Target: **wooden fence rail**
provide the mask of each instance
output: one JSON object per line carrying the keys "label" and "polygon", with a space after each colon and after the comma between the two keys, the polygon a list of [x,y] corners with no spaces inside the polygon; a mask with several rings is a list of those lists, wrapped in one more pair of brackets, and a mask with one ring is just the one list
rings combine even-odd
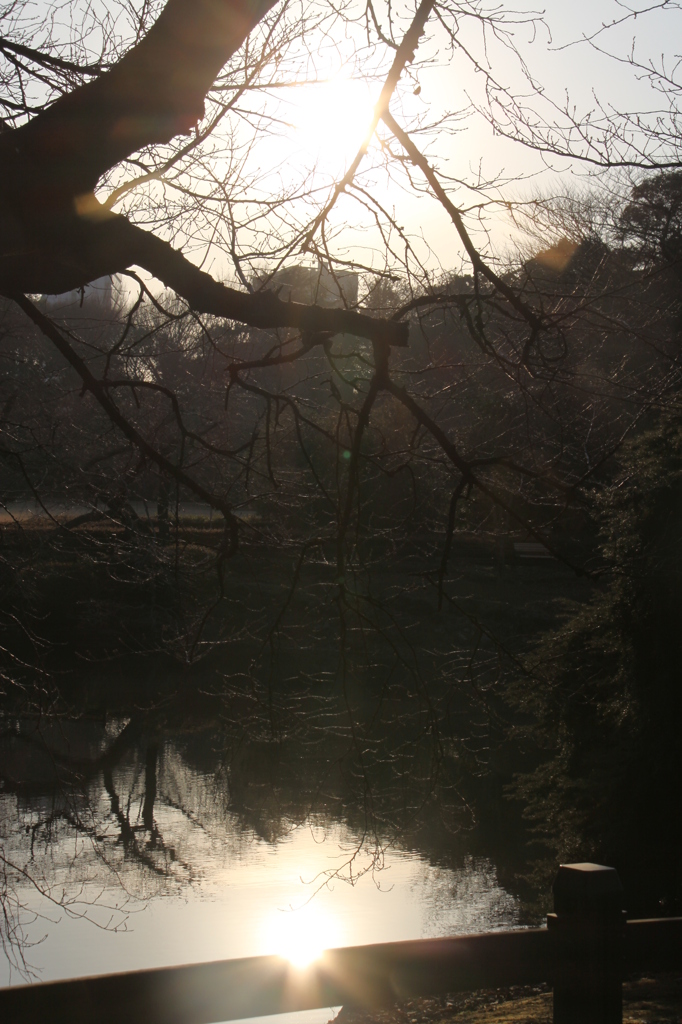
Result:
{"label": "wooden fence rail", "polygon": [[682,968],[682,917],[625,922],[622,907],[622,889],[615,870],[595,865],[566,865],[561,868],[554,888],[556,913],[549,916],[548,928],[511,931],[331,949],[306,970],[295,969],[282,957],[265,956],[10,987],[0,990],[0,1020],[7,1024],[205,1024],[279,1013],[350,1004],[366,1007],[384,1006],[401,999],[466,990],[548,982],[554,986],[554,1024],[618,1024],[622,1019],[622,977],[643,970],[669,971]]}

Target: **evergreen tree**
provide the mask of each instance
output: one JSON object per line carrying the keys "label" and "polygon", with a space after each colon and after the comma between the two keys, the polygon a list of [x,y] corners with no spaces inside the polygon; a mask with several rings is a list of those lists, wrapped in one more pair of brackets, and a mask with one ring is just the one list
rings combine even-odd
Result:
{"label": "evergreen tree", "polygon": [[666,418],[629,444],[622,453],[619,474],[597,501],[602,528],[603,569],[591,600],[570,612],[562,626],[551,634],[534,653],[529,678],[519,681],[516,698],[534,721],[528,730],[543,754],[538,768],[517,778],[514,795],[526,801],[526,813],[535,823],[536,831],[559,861],[595,860],[617,866],[630,897],[630,913],[679,912],[682,904],[682,545],[682,424]]}

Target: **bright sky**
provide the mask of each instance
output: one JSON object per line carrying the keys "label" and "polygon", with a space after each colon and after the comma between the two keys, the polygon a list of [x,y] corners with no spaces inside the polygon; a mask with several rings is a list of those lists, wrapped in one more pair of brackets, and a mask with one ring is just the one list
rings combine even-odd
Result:
{"label": "bright sky", "polygon": [[[647,9],[648,0],[630,0],[641,9],[636,19],[629,17],[630,9],[617,0],[549,0],[537,27],[519,17],[512,39],[540,90],[534,93],[520,72],[519,62],[502,40],[489,36],[484,48],[476,18],[458,17],[462,40],[482,64],[487,59],[496,78],[550,120],[557,115],[550,101],[562,106],[568,97],[580,115],[595,108],[597,100],[617,110],[648,110],[665,104],[646,79],[627,64],[628,54],[676,72],[682,34],[682,9],[668,0]],[[267,98],[267,112],[275,117],[274,136],[260,137],[246,157],[244,190],[237,198],[236,213],[250,224],[237,238],[242,251],[255,251],[278,232],[285,238],[306,223],[312,209],[302,198],[270,213],[249,205],[251,198],[266,202],[283,189],[304,192],[312,180],[318,189],[317,200],[327,195],[357,151],[392,53],[385,48],[383,68],[368,51],[362,22],[336,24],[299,61],[299,73],[318,80],[318,84],[274,91]],[[465,208],[479,199],[466,185],[506,179],[504,198],[523,198],[535,187],[556,187],[558,182],[585,184],[586,166],[546,157],[497,136],[480,116],[456,120],[450,133],[442,130],[421,142],[438,171],[465,184],[451,192],[454,201]],[[412,131],[419,120],[432,122],[483,98],[483,74],[476,74],[460,51],[450,58],[445,33],[432,18],[417,54],[418,70],[403,81],[390,109],[399,122]],[[375,147],[362,164],[357,181],[368,188],[409,237],[417,256],[430,271],[458,266],[462,248],[444,211],[434,199],[416,192],[399,171],[390,179],[381,168]],[[328,223],[333,255],[379,267],[385,251],[371,209],[363,209],[355,199],[342,195]],[[512,234],[506,213],[492,213],[489,227],[494,248],[504,248]],[[244,98],[253,105],[234,123],[245,139],[251,131],[261,92]],[[234,279],[234,268],[214,247],[203,266]],[[193,234],[197,260],[213,227],[190,221]],[[596,43],[615,56],[609,57],[579,40],[622,18],[624,23],[600,34]],[[532,8],[532,0],[509,0],[497,12],[513,20],[514,12]],[[233,155],[215,160],[215,180],[223,179]],[[392,10],[412,15],[415,0],[401,0]],[[386,22],[386,2],[376,0],[374,5],[383,26]],[[299,250],[292,247],[287,262],[304,262]],[[325,10],[306,0],[300,1],[302,11]],[[397,259],[405,247],[394,235]],[[397,39],[408,23],[407,17],[396,28]],[[286,76],[288,53],[277,73]],[[347,11],[360,10],[355,0],[348,0]],[[417,172],[413,180],[418,187],[422,178]],[[485,6],[494,11],[494,0]]]}
{"label": "bright sky", "polygon": [[[642,62],[675,67],[682,33],[682,14],[678,8],[663,5],[602,33],[596,42],[619,59],[611,58],[578,40],[627,15],[629,10],[615,0],[576,0],[570,4],[551,0],[544,12],[545,27],[518,26],[514,39],[544,97],[532,96],[519,70],[518,61],[501,45],[490,39],[488,53],[493,71],[501,83],[527,95],[529,104],[556,117],[547,100],[563,106],[568,96],[580,114],[594,109],[597,101],[614,110],[649,110],[661,106],[661,97],[624,61],[631,52]],[[329,82],[297,90],[289,99],[287,116],[294,128],[279,150],[292,177],[300,176],[302,167],[316,165],[325,178],[340,174],[354,154],[380,88],[379,83],[364,84],[358,77],[363,68],[332,68]],[[573,184],[584,184],[587,167],[556,158],[545,158],[520,145],[495,136],[491,128],[481,118],[471,118],[458,125],[458,134],[442,134],[431,143],[429,151],[436,166],[445,173],[471,183],[481,174],[484,179],[520,179],[506,187],[506,196],[521,197],[534,187],[552,187],[560,177]],[[461,55],[444,62],[444,34],[433,29],[418,53],[434,60],[432,65],[419,70],[420,96],[414,98],[411,85],[393,104],[394,115],[407,127],[417,116],[433,119],[467,104],[467,94],[480,101],[483,76],[474,74]],[[372,177],[386,208],[395,209],[397,219],[415,239],[424,234],[435,252],[426,262],[451,267],[461,248],[446,215],[434,200],[403,191],[378,172]],[[343,246],[353,255],[370,242],[364,233],[345,228]],[[498,217],[493,229],[496,244],[503,244],[510,231],[506,218]],[[333,221],[354,220],[350,201],[341,201]],[[474,196],[461,189],[454,197],[466,206]],[[482,54],[480,43],[471,32],[465,38]]]}

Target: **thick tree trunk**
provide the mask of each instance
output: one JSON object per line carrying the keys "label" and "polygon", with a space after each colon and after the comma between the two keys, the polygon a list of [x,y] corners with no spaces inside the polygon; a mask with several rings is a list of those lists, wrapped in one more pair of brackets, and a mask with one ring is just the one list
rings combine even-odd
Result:
{"label": "thick tree trunk", "polygon": [[104,209],[92,193],[99,179],[108,169],[144,146],[168,141],[202,117],[204,98],[221,68],[273,4],[274,0],[169,0],[153,28],[115,67],[60,99],[21,128],[0,132],[0,293],[11,296],[30,293],[60,294],[135,265],[143,267],[200,311],[237,320],[258,328],[297,328],[308,333],[350,333],[393,345],[407,344],[407,326],[346,311],[284,302],[269,293],[253,295],[222,286],[166,243]]}

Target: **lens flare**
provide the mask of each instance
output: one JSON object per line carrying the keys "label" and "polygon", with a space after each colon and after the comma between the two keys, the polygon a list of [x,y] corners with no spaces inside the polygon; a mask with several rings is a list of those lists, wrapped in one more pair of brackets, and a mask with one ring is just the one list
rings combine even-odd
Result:
{"label": "lens flare", "polygon": [[334,920],[315,906],[307,905],[299,909],[279,910],[269,917],[265,923],[264,945],[270,950],[289,960],[293,967],[300,969],[307,967],[319,958],[324,950],[339,944],[339,930]]}

